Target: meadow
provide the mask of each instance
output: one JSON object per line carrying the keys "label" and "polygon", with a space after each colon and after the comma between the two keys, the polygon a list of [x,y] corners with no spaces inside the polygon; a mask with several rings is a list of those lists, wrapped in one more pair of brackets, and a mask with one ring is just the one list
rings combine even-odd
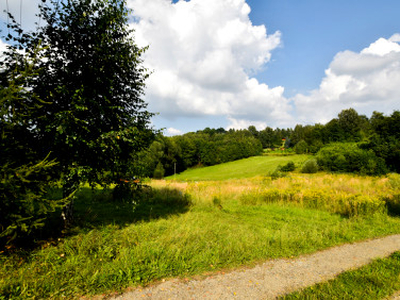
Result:
{"label": "meadow", "polygon": [[[75,227],[63,236],[41,242],[37,249],[29,250],[14,249],[0,254],[0,298],[76,298],[89,295],[118,293],[129,287],[141,286],[174,277],[188,277],[233,269],[244,265],[251,266],[271,258],[293,257],[333,246],[391,234],[400,233],[400,223],[398,205],[400,201],[400,176],[396,174],[380,177],[355,176],[346,174],[302,174],[295,171],[275,179],[269,175],[280,165],[293,161],[299,166],[308,156],[273,157],[263,156],[212,167],[191,170],[164,180],[146,181],[147,186],[133,201],[110,202],[111,190],[85,188],[77,195]],[[391,258],[398,262],[398,255]]]}
{"label": "meadow", "polygon": [[310,156],[308,155],[295,155],[291,156],[273,155],[268,156],[255,156],[244,159],[216,165],[204,168],[196,168],[188,170],[174,176],[167,177],[167,179],[172,179],[180,181],[195,181],[224,180],[245,178],[249,178],[261,175],[265,175],[269,172],[273,172],[279,165],[283,165],[292,160],[299,168]]}

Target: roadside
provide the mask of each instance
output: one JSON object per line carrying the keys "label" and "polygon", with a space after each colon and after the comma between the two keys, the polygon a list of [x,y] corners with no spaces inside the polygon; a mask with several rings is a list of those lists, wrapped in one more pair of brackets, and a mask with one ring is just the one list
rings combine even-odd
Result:
{"label": "roadside", "polygon": [[[386,257],[395,252],[400,250],[400,235],[393,235],[387,237],[339,246],[294,259],[282,259],[268,261],[251,269],[242,269],[223,274],[217,274],[211,275],[204,279],[182,280],[177,279],[169,280],[153,286],[135,289],[111,299],[242,299],[273,299],[284,294],[331,279],[344,271],[357,268],[369,263],[374,259]],[[391,299],[400,299],[399,294],[395,294]]]}

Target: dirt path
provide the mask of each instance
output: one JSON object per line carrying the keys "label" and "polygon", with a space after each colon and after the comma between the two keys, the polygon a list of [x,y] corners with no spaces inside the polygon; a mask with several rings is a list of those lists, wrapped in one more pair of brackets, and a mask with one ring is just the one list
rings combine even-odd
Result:
{"label": "dirt path", "polygon": [[283,259],[268,261],[251,269],[236,270],[225,274],[216,274],[201,280],[192,280],[188,281],[175,279],[164,282],[160,284],[142,289],[135,289],[113,299],[244,299],[273,299],[280,295],[321,282],[331,279],[340,273],[369,263],[373,259],[386,257],[396,251],[400,251],[400,234],[386,237],[352,244],[348,244],[332,248],[309,255],[302,256],[295,259]]}

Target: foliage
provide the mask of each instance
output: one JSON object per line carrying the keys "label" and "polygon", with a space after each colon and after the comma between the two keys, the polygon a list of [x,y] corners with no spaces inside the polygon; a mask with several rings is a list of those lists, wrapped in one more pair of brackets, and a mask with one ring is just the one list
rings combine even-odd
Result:
{"label": "foliage", "polygon": [[319,168],[318,164],[316,159],[310,159],[305,162],[304,163],[301,168],[301,172],[304,173],[314,173],[318,172]]}
{"label": "foliage", "polygon": [[302,140],[301,140],[295,145],[294,150],[297,154],[304,154],[308,152],[309,151],[309,147],[306,141]]}
{"label": "foliage", "polygon": [[33,61],[20,60],[20,66],[10,73],[8,77],[3,79],[4,84],[0,88],[0,214],[0,246],[7,240],[8,242],[24,238],[32,234],[36,230],[44,226],[45,221],[50,213],[61,207],[65,204],[66,199],[53,199],[47,195],[48,189],[56,184],[52,178],[56,162],[46,157],[37,152],[37,141],[35,137],[35,122],[33,115],[41,113],[44,107],[50,105],[40,100],[36,95],[29,92],[28,87],[29,81],[37,75],[33,68]]}
{"label": "foliage", "polygon": [[294,171],[296,167],[294,162],[293,161],[289,161],[288,163],[280,167],[280,171],[285,172],[289,172]]}
{"label": "foliage", "polygon": [[154,171],[154,173],[153,178],[158,179],[162,179],[164,176],[165,171],[161,163],[162,162],[159,162],[156,167]]}
{"label": "foliage", "polygon": [[249,157],[255,155],[259,155],[262,151],[261,143],[247,131],[238,131],[232,130],[228,132],[220,130],[213,130],[207,127],[204,131],[200,131],[196,133],[190,133],[180,136],[170,137],[166,137],[160,134],[152,144],[149,149],[143,151],[140,155],[141,159],[137,160],[137,167],[142,169],[145,174],[149,177],[160,178],[163,169],[166,176],[181,172],[189,168],[200,166],[210,166]]}
{"label": "foliage", "polygon": [[394,111],[391,116],[384,116],[382,113],[374,112],[370,120],[372,132],[363,142],[360,147],[364,149],[369,149],[374,151],[375,155],[385,160],[387,166],[391,171],[400,172],[400,111]]}
{"label": "foliage", "polygon": [[317,161],[319,166],[328,171],[339,172],[351,172],[372,175],[377,175],[387,173],[384,161],[376,156],[371,150],[366,150],[362,149],[355,143],[333,143],[322,148],[317,155]]}
{"label": "foliage", "polygon": [[102,183],[106,180],[115,183],[132,172],[130,162],[133,154],[149,145],[153,133],[147,128],[151,115],[146,110],[146,103],[141,99],[147,74],[142,65],[141,56],[145,50],[136,46],[132,37],[132,31],[128,26],[128,11],[123,0],[103,0],[65,1],[47,0],[39,5],[43,25],[34,32],[24,32],[15,21],[11,26],[18,33],[12,37],[14,48],[22,48],[23,52],[8,52],[4,65],[3,74],[8,74],[19,62],[19,56],[30,57],[41,43],[39,54],[47,59],[40,59],[35,61],[34,69],[37,74],[29,83],[30,92],[52,105],[42,106],[40,113],[32,115],[35,125],[37,143],[45,154],[51,152],[51,159],[57,158],[59,173],[65,175],[66,181],[85,181]]}
{"label": "foliage", "polygon": [[24,165],[17,168],[11,168],[7,164],[2,166],[1,171],[0,196],[0,238],[5,238],[10,241],[27,237],[34,233],[45,225],[45,221],[50,214],[63,207],[68,199],[53,199],[49,197],[47,193],[48,189],[53,183],[49,181],[51,169],[55,166],[54,161],[49,161],[46,159],[34,165]]}
{"label": "foliage", "polygon": [[280,165],[271,173],[269,175],[271,178],[273,180],[287,176],[287,174],[285,173],[289,172],[294,171],[296,167],[295,168],[295,164],[293,161],[289,161],[288,163],[282,166]]}
{"label": "foliage", "polygon": [[[272,155],[315,154],[328,145],[334,143],[352,143],[357,142],[358,148],[369,151],[367,162],[362,168],[356,167],[345,172],[358,172],[368,174],[381,174],[387,171],[385,165],[392,171],[399,171],[400,161],[400,140],[398,124],[400,123],[400,113],[396,111],[389,117],[375,111],[370,119],[357,113],[354,109],[350,108],[340,112],[337,117],[325,124],[305,125],[296,125],[294,129],[274,129],[267,127],[259,132],[254,125],[245,130],[230,130],[206,128],[203,130],[169,138],[160,135],[150,149],[142,152],[136,162],[148,177],[152,177],[156,166],[161,162],[167,176],[175,173],[179,173],[189,168],[200,166],[209,166],[239,159],[258,154],[259,142],[263,148],[263,154]],[[372,157],[371,150],[379,159]],[[361,154],[357,148],[355,156]],[[282,151],[282,143],[283,139],[285,147]]]}

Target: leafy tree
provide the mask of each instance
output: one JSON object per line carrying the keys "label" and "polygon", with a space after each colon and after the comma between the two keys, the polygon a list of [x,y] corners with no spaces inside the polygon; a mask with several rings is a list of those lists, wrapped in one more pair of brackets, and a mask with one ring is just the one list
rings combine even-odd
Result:
{"label": "leafy tree", "polygon": [[247,130],[256,138],[258,138],[259,133],[256,128],[256,127],[252,125],[250,126],[249,126]]}
{"label": "leafy tree", "polygon": [[349,142],[356,142],[361,140],[361,131],[363,120],[361,116],[360,117],[354,108],[350,108],[341,111],[338,115],[338,123],[339,127],[342,131],[342,136],[341,140]]}
{"label": "leafy tree", "polygon": [[293,144],[295,145],[301,141],[303,140],[304,142],[304,129],[303,125],[296,125],[291,135],[291,139]]}
{"label": "leafy tree", "polygon": [[[121,177],[131,177],[133,170],[128,162],[132,160],[132,155],[147,146],[153,137],[153,132],[148,127],[151,114],[146,111],[147,104],[141,99],[147,74],[142,65],[141,54],[146,50],[136,46],[132,36],[132,31],[128,26],[128,11],[124,0],[67,0],[63,1],[45,0],[39,6],[44,25],[32,33],[23,33],[17,24],[13,24],[19,34],[14,36],[13,43],[16,47],[23,49],[26,56],[31,56],[35,47],[42,44],[41,56],[46,58],[36,62],[35,69],[38,74],[29,82],[31,91],[45,101],[53,104],[44,107],[40,114],[32,115],[35,122],[36,138],[44,153],[51,153],[50,159],[57,158],[59,173],[63,174],[65,195],[78,186],[80,182],[87,181],[91,183],[118,182]],[[6,73],[16,64],[15,56],[8,55],[6,62]]]}
{"label": "leafy tree", "polygon": [[343,128],[338,124],[338,119],[334,118],[325,125],[324,130],[324,138],[323,140],[325,144],[334,142],[338,142],[343,141],[343,135],[344,137]]}
{"label": "leafy tree", "polygon": [[308,153],[309,151],[309,146],[306,141],[302,140],[301,140],[295,145],[294,150],[297,154],[301,154]]}
{"label": "leafy tree", "polygon": [[356,143],[334,143],[326,146],[319,151],[317,155],[317,164],[327,171],[357,173],[371,175],[379,175],[387,172],[386,166],[383,159],[378,157],[370,150],[361,149]]}
{"label": "leafy tree", "polygon": [[265,128],[265,129],[259,132],[259,138],[262,144],[262,147],[265,148],[272,148],[276,142],[274,131],[272,128],[268,127]]}
{"label": "leafy tree", "polygon": [[379,157],[383,158],[386,162],[387,166],[393,171],[400,172],[400,111],[394,111],[391,116],[384,116],[382,113],[374,112],[370,120],[371,131],[373,132],[363,143],[361,147],[365,149],[371,149]]}

